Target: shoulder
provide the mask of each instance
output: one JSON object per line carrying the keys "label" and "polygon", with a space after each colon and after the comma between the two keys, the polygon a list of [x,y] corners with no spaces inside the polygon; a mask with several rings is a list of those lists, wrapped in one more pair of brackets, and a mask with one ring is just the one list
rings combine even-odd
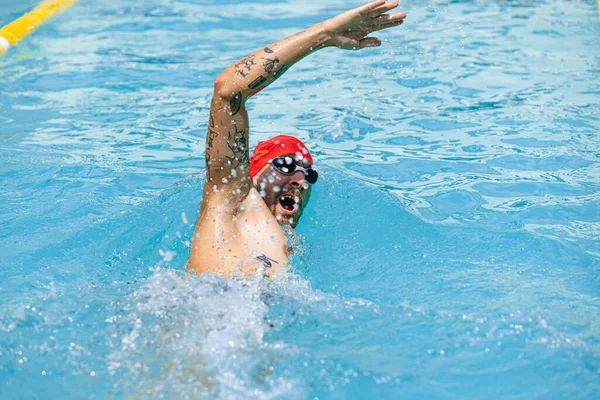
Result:
{"label": "shoulder", "polygon": [[258,191],[253,186],[246,194],[240,193],[241,189],[235,186],[224,189],[220,189],[215,185],[211,188],[206,185],[202,201],[202,212],[210,214],[216,213],[233,216],[242,213],[250,205],[264,203]]}

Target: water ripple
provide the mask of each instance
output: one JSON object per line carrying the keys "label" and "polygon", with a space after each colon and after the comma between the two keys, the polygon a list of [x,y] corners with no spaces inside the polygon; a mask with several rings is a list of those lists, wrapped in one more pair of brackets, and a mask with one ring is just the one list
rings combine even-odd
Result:
{"label": "water ripple", "polygon": [[[0,244],[2,248],[0,330],[0,388],[31,398],[42,392],[53,398],[81,395],[63,390],[79,386],[90,398],[108,393],[152,397],[189,394],[232,398],[243,391],[250,397],[356,397],[356,393],[380,393],[382,397],[468,397],[484,388],[497,399],[513,396],[499,382],[515,382],[527,398],[548,398],[547,382],[552,380],[567,398],[595,398],[598,392],[599,346],[598,298],[600,243],[600,63],[598,14],[594,2],[557,0],[525,1],[403,1],[409,16],[403,27],[381,34],[382,48],[342,53],[329,48],[302,61],[249,103],[252,145],[274,134],[289,133],[308,141],[323,177],[300,230],[306,237],[306,253],[294,266],[316,289],[302,279],[262,290],[239,283],[191,279],[148,266],[183,268],[201,192],[204,141],[213,80],[223,67],[253,50],[349,7],[347,0],[290,2],[250,1],[140,0],[81,2],[2,57],[0,72]],[[13,20],[37,2],[1,1],[0,24]],[[204,378],[186,382],[184,371],[198,373]],[[223,297],[212,292],[225,286],[230,291]],[[163,376],[171,387],[167,389],[155,378]],[[197,362],[200,358],[209,367],[210,375]],[[182,212],[193,222],[181,223]]]}

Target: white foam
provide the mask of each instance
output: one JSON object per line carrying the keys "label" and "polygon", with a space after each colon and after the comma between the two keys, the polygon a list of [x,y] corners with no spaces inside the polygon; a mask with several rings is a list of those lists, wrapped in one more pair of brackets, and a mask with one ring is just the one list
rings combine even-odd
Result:
{"label": "white foam", "polygon": [[257,279],[248,281],[228,279],[207,275],[189,278],[175,271],[159,269],[137,290],[128,298],[121,312],[112,321],[115,331],[110,345],[114,350],[109,356],[109,373],[114,374],[125,374],[122,390],[126,393],[149,398],[172,395],[176,397],[185,394],[193,397],[234,398],[241,393],[253,393],[254,397],[265,398],[279,397],[294,398],[301,392],[294,377],[273,376],[272,370],[276,360],[296,351],[292,345],[264,340],[269,328],[267,318],[268,307],[261,298],[266,286],[274,284]]}

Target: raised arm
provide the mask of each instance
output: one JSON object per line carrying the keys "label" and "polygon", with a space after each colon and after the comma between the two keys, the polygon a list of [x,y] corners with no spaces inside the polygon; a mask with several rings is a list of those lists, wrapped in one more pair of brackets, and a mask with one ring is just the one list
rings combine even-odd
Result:
{"label": "raised arm", "polygon": [[314,51],[330,46],[352,50],[378,46],[382,43],[376,37],[367,37],[368,33],[402,24],[406,14],[384,14],[399,5],[397,1],[389,3],[385,0],[378,0],[346,12],[301,32],[267,46],[226,68],[215,80],[215,88],[211,105],[209,125],[206,146],[207,179],[204,190],[204,201],[216,196],[228,199],[227,203],[240,203],[247,195],[252,185],[249,173],[249,134],[248,117],[244,102],[277,79],[295,63]]}

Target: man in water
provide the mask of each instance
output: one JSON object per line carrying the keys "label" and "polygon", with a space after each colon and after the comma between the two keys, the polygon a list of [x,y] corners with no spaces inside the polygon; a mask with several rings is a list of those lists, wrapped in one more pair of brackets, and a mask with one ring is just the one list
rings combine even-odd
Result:
{"label": "man in water", "polygon": [[237,270],[244,274],[255,274],[261,264],[268,275],[274,275],[278,269],[287,265],[288,242],[281,225],[296,226],[309,199],[312,185],[316,183],[319,174],[312,168],[313,160],[306,146],[299,140],[291,136],[281,135],[260,143],[249,158],[249,123],[245,102],[282,75],[294,64],[309,54],[326,47],[353,50],[381,46],[380,39],[366,36],[372,32],[401,25],[407,13],[386,14],[398,6],[398,1],[377,0],[344,13],[261,49],[228,67],[216,78],[210,113],[206,147],[206,177],[201,208],[192,243],[188,269],[199,274],[206,272],[231,277]]}

